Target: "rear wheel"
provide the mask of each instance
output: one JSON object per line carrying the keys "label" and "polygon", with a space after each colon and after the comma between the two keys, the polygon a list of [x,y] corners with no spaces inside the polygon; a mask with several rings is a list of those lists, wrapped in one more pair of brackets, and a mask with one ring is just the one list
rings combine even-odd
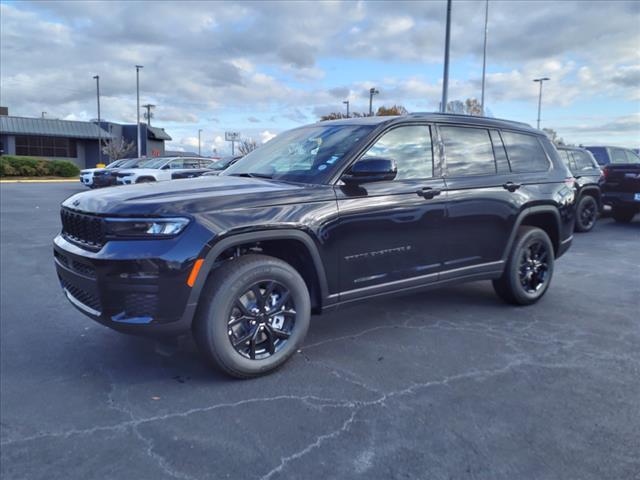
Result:
{"label": "rear wheel", "polygon": [[598,210],[598,206],[595,198],[589,195],[583,196],[578,204],[576,211],[576,219],[575,230],[578,232],[587,232],[594,228],[597,218]]}
{"label": "rear wheel", "polygon": [[496,293],[506,302],[518,305],[528,305],[536,302],[544,295],[548,288],[553,274],[554,264],[554,253],[553,246],[547,234],[540,228],[528,226],[524,226],[519,229],[502,276],[492,282]]}
{"label": "rear wheel", "polygon": [[310,321],[310,298],[305,282],[296,270],[288,264],[276,258],[251,254],[230,261],[218,268],[209,279],[201,296],[201,302],[194,324],[194,337],[201,353],[214,365],[229,375],[239,378],[250,378],[271,372],[282,365],[300,346],[307,332]]}
{"label": "rear wheel", "polygon": [[636,213],[634,209],[622,208],[618,207],[613,209],[612,214],[613,217],[616,222],[624,223],[628,223],[632,220]]}

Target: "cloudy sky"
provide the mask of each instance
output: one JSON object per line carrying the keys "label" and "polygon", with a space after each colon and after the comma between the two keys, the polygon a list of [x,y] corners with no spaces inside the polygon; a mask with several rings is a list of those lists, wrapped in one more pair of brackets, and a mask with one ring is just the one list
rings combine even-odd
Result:
{"label": "cloudy sky", "polygon": [[[440,100],[446,1],[372,2],[133,2],[20,2],[0,1],[0,101],[13,115],[38,116],[45,110],[50,117],[87,120],[96,117],[94,74],[101,75],[102,117],[116,122],[135,122],[135,64],[141,64],[141,103],[157,104],[152,124],[164,127],[174,139],[170,147],[189,150],[197,149],[197,131],[202,128],[205,153],[227,151],[222,132],[232,129],[260,141],[288,128],[316,121],[321,114],[344,109],[343,100],[349,99],[352,111],[367,111],[369,87],[380,89],[374,105],[402,104],[410,111],[435,111]],[[486,105],[494,116],[536,124],[538,89],[532,78],[545,75],[552,79],[544,85],[542,126],[554,128],[568,142],[640,146],[640,2],[506,1],[490,0]],[[453,0],[450,100],[480,96],[484,3]]]}

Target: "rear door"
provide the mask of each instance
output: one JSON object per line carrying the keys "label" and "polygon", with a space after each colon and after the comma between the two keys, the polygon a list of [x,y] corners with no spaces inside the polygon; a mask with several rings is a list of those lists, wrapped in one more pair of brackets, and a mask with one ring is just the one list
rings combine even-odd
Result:
{"label": "rear door", "polygon": [[442,230],[445,211],[444,181],[440,176],[434,157],[430,126],[426,124],[413,124],[394,127],[381,135],[359,159],[370,157],[381,157],[396,161],[398,173],[394,180],[368,183],[357,186],[337,185],[336,190],[339,213],[339,219],[332,236],[339,239],[341,300],[346,300],[395,288],[402,288],[413,282],[420,284],[436,280],[440,267],[442,244]]}
{"label": "rear door", "polygon": [[447,213],[443,257],[443,271],[439,278],[500,270],[502,263],[502,258],[522,200],[509,166],[499,131],[479,127],[443,125],[437,126],[445,157],[445,180],[447,192]]}

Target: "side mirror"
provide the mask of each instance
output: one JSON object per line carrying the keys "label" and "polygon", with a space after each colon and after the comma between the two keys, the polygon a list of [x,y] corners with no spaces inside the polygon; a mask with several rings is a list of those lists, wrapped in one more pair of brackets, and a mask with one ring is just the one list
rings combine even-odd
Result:
{"label": "side mirror", "polygon": [[353,185],[381,181],[389,181],[394,179],[397,174],[397,167],[395,161],[390,159],[372,157],[359,160],[346,172],[342,175],[341,180],[347,184]]}

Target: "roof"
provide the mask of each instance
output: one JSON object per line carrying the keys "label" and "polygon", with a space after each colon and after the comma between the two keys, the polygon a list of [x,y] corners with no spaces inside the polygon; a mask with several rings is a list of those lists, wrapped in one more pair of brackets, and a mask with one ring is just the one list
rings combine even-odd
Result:
{"label": "roof", "polygon": [[525,123],[501,119],[487,117],[445,113],[421,112],[400,116],[386,116],[356,117],[345,119],[327,121],[319,122],[324,125],[376,125],[386,123],[399,123],[414,120],[423,120],[431,122],[474,125],[497,128],[504,128],[527,131],[531,133],[542,134],[542,132],[533,128],[529,125]]}
{"label": "roof", "polygon": [[12,116],[0,116],[0,133],[7,134],[49,136],[58,137],[94,139],[103,138],[113,138],[113,135],[92,122],[74,121],[54,119],[18,117]]}
{"label": "roof", "polygon": [[148,135],[149,139],[162,140],[167,140],[169,141],[173,139],[161,128],[154,127],[147,125]]}
{"label": "roof", "polygon": [[171,157],[201,157],[197,153],[188,151],[165,150],[164,155],[164,156]]}

